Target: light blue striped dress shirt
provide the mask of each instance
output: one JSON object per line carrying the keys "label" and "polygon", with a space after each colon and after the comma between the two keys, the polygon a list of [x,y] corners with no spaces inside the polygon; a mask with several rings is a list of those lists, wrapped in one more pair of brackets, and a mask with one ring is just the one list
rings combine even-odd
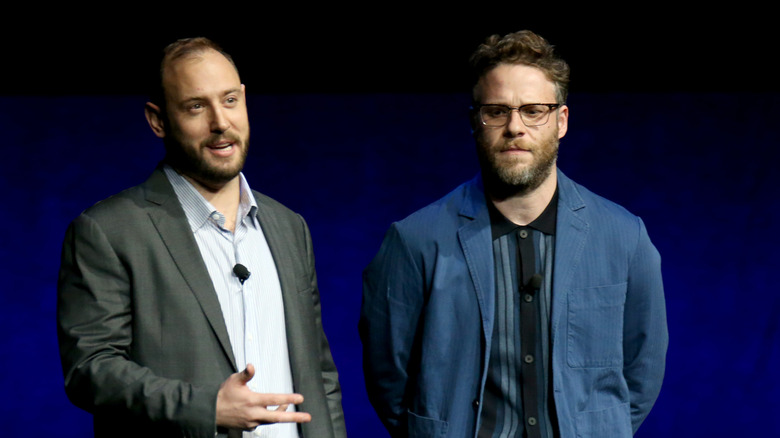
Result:
{"label": "light blue striped dress shirt", "polygon": [[[225,215],[218,211],[182,176],[166,164],[164,170],[183,208],[217,294],[229,336],[238,369],[243,370],[249,362],[255,366],[255,375],[248,385],[252,391],[260,393],[293,393],[293,386],[289,360],[282,295],[276,267],[261,227],[256,217],[257,205],[244,175],[240,173],[240,203],[234,232],[224,229]],[[260,426],[253,432],[245,432],[243,437],[299,438],[295,422]],[[238,263],[247,266],[251,276],[242,284],[232,269]],[[288,411],[296,409],[291,405]]]}

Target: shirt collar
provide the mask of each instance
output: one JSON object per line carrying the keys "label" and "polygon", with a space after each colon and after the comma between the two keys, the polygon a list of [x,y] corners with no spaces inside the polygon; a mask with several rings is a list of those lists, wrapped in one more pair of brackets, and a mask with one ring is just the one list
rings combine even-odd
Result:
{"label": "shirt collar", "polygon": [[250,216],[254,225],[254,220],[258,208],[255,197],[254,197],[246,179],[242,172],[239,174],[240,180],[240,191],[239,212],[238,217],[242,219],[248,216]]}
{"label": "shirt collar", "polygon": [[[209,220],[217,222],[221,227],[224,223],[224,215],[211,205],[188,180],[167,164],[164,164],[163,169],[177,196],[183,208],[191,229],[194,232],[200,228]],[[240,195],[238,211],[238,217],[240,221],[248,215],[254,217],[258,206],[244,175],[240,172]],[[253,218],[250,223],[256,224]]]}
{"label": "shirt collar", "polygon": [[513,223],[502,214],[498,210],[490,200],[487,201],[491,222],[492,238],[494,240],[519,228],[529,227],[550,235],[555,235],[558,204],[558,189],[556,188],[553,197],[541,214],[534,220],[524,227]]}

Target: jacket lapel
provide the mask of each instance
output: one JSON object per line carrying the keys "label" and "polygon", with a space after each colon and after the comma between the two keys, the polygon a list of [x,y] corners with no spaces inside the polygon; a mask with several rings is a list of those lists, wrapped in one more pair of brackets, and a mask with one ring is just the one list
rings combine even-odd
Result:
{"label": "jacket lapel", "polygon": [[270,213],[268,206],[264,205],[262,198],[255,197],[258,206],[256,216],[259,222],[275,263],[285,303],[285,309],[287,306],[287,299],[286,295],[291,289],[295,279],[290,277],[290,269],[282,269],[289,266],[290,261],[289,251],[285,251],[285,248],[290,245],[285,245],[285,234],[281,232],[282,226],[279,221],[279,216]]}
{"label": "jacket lapel", "polygon": [[158,168],[144,184],[147,201],[155,206],[147,211],[150,218],[174,261],[199,303],[233,368],[237,372],[235,360],[224,320],[218,298],[211,279],[186,219],[185,214],[175,194],[162,169]]}
{"label": "jacket lapel", "polygon": [[296,385],[300,384],[299,371],[307,366],[306,362],[311,346],[304,343],[306,322],[301,319],[301,314],[307,310],[301,308],[296,286],[296,271],[295,266],[302,263],[301,254],[295,253],[291,248],[297,248],[294,242],[289,241],[292,237],[289,232],[284,232],[289,228],[289,224],[282,223],[283,217],[273,213],[272,206],[267,204],[265,200],[255,194],[255,198],[258,206],[256,216],[259,222],[271,253],[279,280],[283,302],[285,324],[289,356],[293,380]]}
{"label": "jacket lapel", "polygon": [[458,236],[478,301],[483,327],[483,335],[488,346],[492,333],[494,311],[495,277],[492,247],[492,239],[489,214],[487,208],[484,192],[481,187],[481,176],[479,175],[465,185],[463,203],[459,215],[469,220],[458,230]]}
{"label": "jacket lapel", "polygon": [[590,225],[586,220],[585,211],[586,206],[575,183],[558,170],[559,199],[556,228],[554,264],[553,275],[552,335],[554,346],[558,341],[557,337],[559,323],[564,320],[568,297],[567,296],[572,284],[574,274],[578,268],[589,233]]}

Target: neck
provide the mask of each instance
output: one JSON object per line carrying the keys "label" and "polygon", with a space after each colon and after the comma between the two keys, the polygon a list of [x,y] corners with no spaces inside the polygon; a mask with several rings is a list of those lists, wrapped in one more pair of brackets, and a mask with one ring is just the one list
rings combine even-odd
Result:
{"label": "neck", "polygon": [[225,228],[231,231],[234,231],[239,202],[240,202],[240,177],[238,176],[223,184],[206,184],[187,175],[183,175],[196,189],[214,208],[226,217]]}
{"label": "neck", "polygon": [[499,212],[512,222],[518,225],[527,225],[540,216],[541,214],[549,204],[553,197],[557,186],[557,173],[554,166],[548,177],[536,188],[532,190],[526,190],[520,189],[512,191],[504,190],[498,190],[486,188],[490,200]]}

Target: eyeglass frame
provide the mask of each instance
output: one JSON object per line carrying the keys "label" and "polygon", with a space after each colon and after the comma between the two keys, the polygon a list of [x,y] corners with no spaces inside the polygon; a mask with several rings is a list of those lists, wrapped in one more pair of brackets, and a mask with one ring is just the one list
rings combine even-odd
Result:
{"label": "eyeglass frame", "polygon": [[[482,125],[492,128],[500,128],[505,127],[511,122],[511,112],[517,110],[521,120],[526,127],[536,127],[545,125],[549,122],[550,114],[555,110],[566,104],[554,103],[529,103],[517,107],[513,107],[502,104],[475,104],[470,106],[470,110],[476,112],[478,115]],[[481,107],[494,106],[503,107],[509,110],[509,114],[507,117],[506,122],[502,125],[487,125],[484,120],[481,113]],[[524,119],[520,111],[522,108],[535,105],[546,106],[548,109],[547,117],[544,123],[532,125],[528,125]]]}

